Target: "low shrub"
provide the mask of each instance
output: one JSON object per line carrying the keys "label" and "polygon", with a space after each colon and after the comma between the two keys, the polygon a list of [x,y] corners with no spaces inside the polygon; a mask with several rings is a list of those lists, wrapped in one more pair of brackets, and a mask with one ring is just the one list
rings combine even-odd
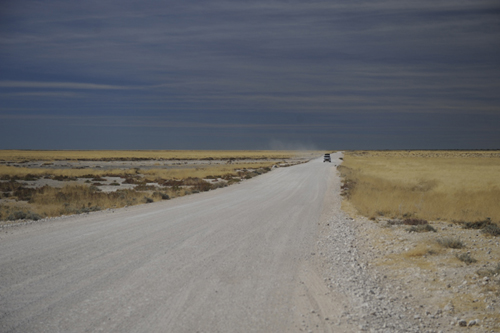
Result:
{"label": "low shrub", "polygon": [[139,185],[134,188],[137,191],[153,191],[157,189],[156,186],[150,185]]}
{"label": "low shrub", "polygon": [[[213,189],[213,185],[204,180],[199,178],[193,178],[189,177],[184,180],[184,185],[192,186],[194,190],[196,190],[202,192],[208,191],[212,189]],[[194,191],[192,192],[195,193]]]}
{"label": "low shrub", "polygon": [[92,181],[97,182],[106,181],[106,179],[99,176],[92,178]]}
{"label": "low shrub", "polygon": [[167,194],[162,192],[155,191],[157,192],[154,192],[152,196],[154,197],[152,198],[155,198],[163,200],[169,200],[170,198],[171,197]]}
{"label": "low shrub", "polygon": [[70,211],[69,213],[73,213],[78,214],[88,213],[96,211],[100,211],[102,209],[98,206],[94,206],[90,207],[84,207],[80,209],[78,209],[74,211]]}
{"label": "low shrub", "polygon": [[41,216],[38,214],[34,213],[30,211],[24,212],[26,211],[16,211],[12,213],[7,217],[7,220],[13,221],[18,220],[32,220],[36,221],[41,219]]}
{"label": "low shrub", "polygon": [[495,267],[488,269],[483,268],[477,271],[476,273],[480,276],[493,276],[497,274],[499,274],[500,276],[500,261]]}
{"label": "low shrub", "polygon": [[471,257],[469,253],[463,253],[461,254],[456,256],[460,261],[464,262],[468,265],[472,263],[478,262],[477,261],[475,258]]}
{"label": "low shrub", "polygon": [[231,178],[231,179],[227,181],[227,185],[231,185],[235,183],[237,183],[241,180],[237,178]]}
{"label": "low shrub", "polygon": [[62,181],[76,181],[77,179],[77,177],[67,176],[60,175],[56,175],[52,177],[53,180]]}
{"label": "low shrub", "polygon": [[229,180],[227,181],[232,180],[234,177],[238,177],[234,174],[225,174],[221,177],[219,177],[225,180]]}
{"label": "low shrub", "polygon": [[494,224],[490,224],[481,230],[481,231],[486,234],[488,234],[494,236],[500,236],[500,227],[497,226],[499,225]]}
{"label": "low shrub", "polygon": [[29,201],[36,191],[36,189],[32,188],[26,188],[22,187],[13,192],[13,196],[17,197],[18,200]]}
{"label": "low shrub", "polygon": [[425,257],[429,255],[434,255],[439,253],[439,250],[435,244],[422,243],[418,243],[414,248],[410,249],[402,254],[405,257],[410,258],[421,257]]}
{"label": "low shrub", "polygon": [[437,230],[435,228],[428,224],[423,224],[425,225],[417,225],[410,227],[412,228],[407,229],[408,232],[437,232]]}
{"label": "low shrub", "polygon": [[144,184],[144,180],[139,176],[127,176],[123,182],[125,184]]}
{"label": "low shrub", "polygon": [[403,225],[404,223],[405,222],[399,219],[392,219],[394,220],[389,220],[387,221],[387,225],[391,226],[398,225]]}
{"label": "low shrub", "polygon": [[41,177],[38,175],[28,174],[23,177],[23,179],[26,181],[34,181],[39,179]]}
{"label": "low shrub", "polygon": [[411,225],[415,226],[420,225],[424,225],[428,224],[428,221],[421,219],[417,219],[413,218],[415,219],[406,219],[402,222],[406,225]]}
{"label": "low shrub", "polygon": [[490,219],[485,219],[487,220],[472,222],[466,222],[462,227],[465,229],[483,229],[492,224]]}
{"label": "low shrub", "polygon": [[446,238],[438,239],[437,242],[440,245],[446,248],[459,249],[463,248],[466,246],[465,245],[461,240],[453,238],[448,237]]}

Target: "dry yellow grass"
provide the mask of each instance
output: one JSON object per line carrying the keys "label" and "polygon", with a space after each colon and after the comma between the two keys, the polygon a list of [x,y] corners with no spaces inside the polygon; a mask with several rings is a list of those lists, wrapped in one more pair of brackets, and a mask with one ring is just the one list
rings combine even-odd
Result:
{"label": "dry yellow grass", "polygon": [[431,242],[426,242],[424,243],[418,244],[416,247],[406,252],[404,252],[403,256],[408,258],[423,257],[429,255],[434,255],[439,253],[443,251],[442,250],[441,248],[435,244]]}
{"label": "dry yellow grass", "polygon": [[0,160],[7,161],[30,161],[34,160],[41,161],[68,160],[109,160],[132,159],[159,160],[166,160],[179,159],[184,160],[219,159],[285,159],[298,156],[305,154],[307,155],[311,152],[287,151],[255,150],[234,151],[230,150],[226,151],[218,150],[143,150],[133,151],[107,150],[85,151],[52,151],[22,150],[0,150]]}
{"label": "dry yellow grass", "polygon": [[82,169],[56,169],[36,168],[14,167],[10,166],[0,165],[0,176],[20,177],[21,178],[28,176],[26,175],[43,176],[52,176],[75,177],[82,177],[87,175],[100,176],[104,176],[108,174],[119,174],[121,175],[134,174],[136,173],[135,169],[130,169],[124,170],[118,169],[108,170]]}
{"label": "dry yellow grass", "polygon": [[[297,158],[317,156],[318,152],[304,152],[299,156],[294,152],[260,151],[132,151],[125,152],[115,151],[58,151],[54,152],[38,151],[0,151],[0,158],[13,161],[48,160],[70,160],[155,159],[236,159],[229,164],[210,164],[206,163],[172,166],[162,169],[159,162],[156,169],[94,169],[90,168],[80,169],[76,168],[58,169],[41,167],[37,168],[4,165],[0,165],[0,177],[4,182],[19,179],[36,181],[37,178],[46,177],[55,179],[62,178],[66,180],[87,177],[96,178],[108,176],[118,176],[142,185],[132,190],[122,190],[110,193],[103,193],[84,185],[69,185],[62,188],[54,188],[46,187],[36,190],[19,187],[13,188],[6,186],[2,195],[6,198],[0,205],[0,220],[34,218],[34,214],[39,218],[86,212],[96,210],[161,200],[167,195],[172,198],[231,184],[238,181],[239,177],[248,178],[269,170],[272,165],[290,157],[295,157],[294,163],[300,162]],[[190,186],[184,187],[176,185],[157,188],[143,185],[148,182],[163,184],[172,180],[179,181],[189,179],[188,183],[178,183]],[[205,178],[223,177],[228,182],[212,185],[199,179]],[[262,168],[266,169],[256,172],[248,171]],[[235,180],[229,175],[238,176]],[[25,202],[17,200],[30,200]]]}
{"label": "dry yellow grass", "polygon": [[125,169],[97,170],[88,168],[84,169],[57,169],[35,168],[16,167],[10,166],[0,165],[0,177],[4,176],[24,178],[28,175],[39,176],[39,177],[46,176],[81,177],[90,175],[94,176],[119,175],[125,176],[135,174],[139,172],[149,178],[176,179],[180,179],[192,177],[204,178],[211,175],[222,175],[228,173],[232,173],[236,170],[245,169],[255,169],[273,166],[274,162],[255,162],[253,163],[235,163],[224,165],[205,165],[194,168],[154,169],[147,170]]}
{"label": "dry yellow grass", "polygon": [[453,151],[425,151],[369,152],[346,152],[343,165],[339,169],[346,178],[355,182],[354,188],[349,192],[349,201],[360,214],[370,217],[381,215],[395,217],[411,216],[429,220],[474,221],[489,218],[496,222],[500,221],[500,152],[496,151],[473,152]]}
{"label": "dry yellow grass", "polygon": [[155,169],[140,171],[149,178],[176,179],[184,179],[190,177],[205,178],[208,176],[221,176],[229,173],[233,173],[237,170],[248,169],[256,169],[270,167],[275,163],[269,162],[258,162],[256,163],[236,163],[229,165],[212,165],[200,167],[193,169]]}
{"label": "dry yellow grass", "polygon": [[186,195],[186,190],[182,189],[177,191],[167,188],[163,188],[154,193],[144,192],[140,192],[132,190],[122,190],[115,192],[108,193],[98,192],[88,186],[80,185],[68,185],[61,188],[43,187],[33,194],[29,202],[11,202],[0,205],[0,219],[9,220],[9,216],[16,213],[23,212],[30,212],[39,215],[39,218],[48,217],[53,217],[63,215],[84,213],[109,208],[115,208],[162,200],[161,194],[167,194],[170,198]]}

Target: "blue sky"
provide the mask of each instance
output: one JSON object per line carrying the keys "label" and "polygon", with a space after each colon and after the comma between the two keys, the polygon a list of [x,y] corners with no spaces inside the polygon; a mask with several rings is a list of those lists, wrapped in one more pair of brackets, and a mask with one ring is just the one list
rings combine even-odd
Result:
{"label": "blue sky", "polygon": [[104,0],[97,1],[49,0],[44,1],[7,0],[0,2],[0,149],[481,149],[499,149],[500,143],[500,2],[477,0],[410,1],[402,0],[374,1],[220,1],[142,1]]}

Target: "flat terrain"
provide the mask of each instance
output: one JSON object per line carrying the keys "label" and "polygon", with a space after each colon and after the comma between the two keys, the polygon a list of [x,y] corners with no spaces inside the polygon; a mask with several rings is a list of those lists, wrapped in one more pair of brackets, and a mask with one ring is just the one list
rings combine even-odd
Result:
{"label": "flat terrain", "polygon": [[274,168],[284,167],[304,163],[321,155],[321,152],[275,151],[41,151],[19,150],[0,150],[0,224],[12,224],[24,219],[35,220],[64,215],[68,215],[154,202],[225,187],[267,172]]}
{"label": "flat terrain", "polygon": [[297,153],[292,151],[256,150],[217,150],[213,151],[207,150],[125,150],[74,150],[61,150],[57,151],[43,150],[0,150],[0,161],[23,163],[40,160],[41,161],[94,161],[98,160],[103,161],[114,161],[119,160],[128,161],[132,160],[141,161],[191,160],[236,159],[285,159],[293,156]]}
{"label": "flat terrain", "polygon": [[455,330],[460,320],[481,322],[480,331],[500,331],[500,205],[500,151],[354,151],[345,154],[343,163],[339,168],[343,176],[343,194],[346,199],[342,203],[343,208],[355,218],[358,225],[359,250],[364,252],[366,262],[372,265],[373,270],[382,272],[391,285],[404,291],[402,308],[408,313],[412,313],[440,327]]}
{"label": "flat terrain", "polygon": [[[464,229],[462,224],[445,221],[428,221],[437,232],[409,232],[410,227],[401,220],[378,215],[374,220],[341,211],[341,204],[352,208],[352,203],[339,195],[349,190],[335,168],[342,154],[333,154],[331,164],[318,159],[291,167],[279,168],[228,187],[165,201],[39,221],[29,225],[6,226],[0,229],[0,332],[83,332],[87,331],[126,332],[436,332],[499,332],[500,326],[498,294],[500,285],[499,239],[478,229]],[[456,249],[439,246],[438,239],[449,238],[461,240],[464,247]],[[458,256],[469,256],[478,261],[469,263]]]}
{"label": "flat terrain", "polygon": [[[230,187],[173,200],[40,222],[27,227],[4,228],[0,237],[0,325],[2,332],[83,332],[87,331],[142,332],[275,332],[298,331],[299,319],[320,303],[331,319],[339,315],[342,302],[315,298],[318,293],[324,297],[322,281],[310,259],[315,249],[320,222],[333,205],[339,206],[339,195],[325,203],[326,194],[339,184],[334,163],[325,163],[318,159],[289,168],[282,168]],[[323,319],[317,323],[312,319],[307,322],[328,331]]]}
{"label": "flat terrain", "polygon": [[346,152],[344,162],[340,169],[348,182],[349,202],[353,204],[358,212],[367,217],[416,218],[435,220],[470,222],[490,218],[492,222],[500,222],[500,153],[496,151],[358,151]]}

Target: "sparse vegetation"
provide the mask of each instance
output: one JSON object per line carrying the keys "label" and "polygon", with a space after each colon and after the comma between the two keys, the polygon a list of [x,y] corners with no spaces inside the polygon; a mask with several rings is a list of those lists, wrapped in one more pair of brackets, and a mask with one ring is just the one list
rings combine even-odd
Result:
{"label": "sparse vegetation", "polygon": [[436,240],[438,241],[436,242],[443,247],[447,248],[456,249],[460,249],[465,247],[465,245],[460,239],[448,237],[447,237]]}
{"label": "sparse vegetation", "polygon": [[406,230],[409,232],[437,232],[437,230],[435,228],[428,224],[422,224],[420,225],[415,225],[408,229]]}
{"label": "sparse vegetation", "polygon": [[157,192],[153,193],[153,196],[159,197],[163,200],[169,200],[170,198],[170,196],[168,194],[160,192]]}
{"label": "sparse vegetation", "polygon": [[439,253],[439,250],[436,245],[432,244],[427,244],[423,243],[425,244],[419,244],[414,248],[404,253],[404,256],[407,257],[411,258],[424,257],[428,255],[435,255]]}
{"label": "sparse vegetation", "polygon": [[7,220],[24,220],[24,219],[28,220],[32,220],[36,221],[41,219],[41,216],[37,214],[30,211],[26,211],[18,210],[20,211],[15,211],[8,215]]}
{"label": "sparse vegetation", "polygon": [[[491,239],[500,235],[500,151],[469,152],[457,151],[450,152],[438,151],[388,151],[384,152],[351,152],[345,155],[345,162],[339,169],[343,179],[342,193],[345,199],[342,204],[345,211],[354,216],[360,214],[378,223],[364,223],[370,231],[366,238],[370,243],[367,249],[384,253],[376,264],[384,266],[383,273],[390,272],[395,280],[402,280],[409,285],[413,282],[420,281],[413,291],[423,291],[419,304],[436,304],[435,291],[453,290],[440,306],[444,307],[451,303],[454,315],[475,315],[484,313],[486,322],[490,325],[495,321],[497,328],[500,321],[495,298],[500,296],[500,263],[492,267],[490,261],[497,260],[499,253],[498,239]],[[441,238],[434,240],[422,231],[439,231]],[[406,231],[415,233],[410,236],[404,236]]]}
{"label": "sparse vegetation", "polygon": [[[0,220],[14,220],[72,214],[79,214],[109,208],[114,208],[169,199],[190,194],[204,192],[233,184],[270,171],[277,159],[284,160],[297,154],[297,152],[255,151],[121,151],[110,152],[106,151],[0,151],[0,161],[7,159],[18,163],[0,164],[0,199],[8,197],[9,201],[0,201]],[[156,168],[140,168],[135,164],[127,169],[122,167],[126,161],[166,160],[179,162],[169,162],[168,168],[161,168],[162,163],[149,163]],[[40,179],[47,179],[52,181],[69,182],[64,188],[32,186],[22,181],[36,181]],[[121,161],[103,170],[100,165],[90,168],[68,162],[91,161]],[[181,160],[204,160],[204,163],[180,161]],[[34,160],[51,162],[37,163],[29,163]],[[314,153],[309,152],[300,156],[312,156]],[[37,216],[27,214],[32,210]],[[105,188],[102,186],[112,186],[116,189]],[[115,192],[106,193],[102,189]],[[215,159],[220,162],[212,164]],[[116,165],[122,169],[112,168]],[[69,161],[64,163],[54,161]],[[221,160],[228,161],[221,164]]]}
{"label": "sparse vegetation", "polygon": [[464,223],[463,228],[466,229],[483,229],[492,223],[491,222],[491,221],[488,217],[488,219],[480,221],[472,222],[468,222]]}
{"label": "sparse vegetation", "polygon": [[490,218],[480,221],[472,222],[468,222],[464,223],[463,228],[466,229],[475,229],[480,230],[484,233],[493,236],[500,236],[500,228],[497,224],[493,223],[492,223]]}
{"label": "sparse vegetation", "polygon": [[458,259],[463,262],[464,262],[468,265],[472,263],[474,263],[478,261],[474,258],[470,256],[470,253],[463,253],[459,255],[456,255],[457,259]]}
{"label": "sparse vegetation", "polygon": [[403,224],[408,225],[417,226],[428,225],[428,221],[421,219],[405,219],[403,222]]}
{"label": "sparse vegetation", "polygon": [[494,224],[489,224],[481,230],[484,233],[493,236],[500,236],[500,228],[498,225]]}
{"label": "sparse vegetation", "polygon": [[495,267],[487,269],[488,268],[483,268],[478,270],[476,273],[480,276],[491,276],[500,275],[500,261]]}
{"label": "sparse vegetation", "polygon": [[[121,161],[160,160],[210,160],[221,159],[225,160],[260,159],[286,159],[299,154],[304,154],[304,152],[286,151],[268,151],[264,150],[258,151],[221,151],[199,150],[157,150],[125,151],[112,150],[112,151],[101,150],[95,151],[43,151],[21,150],[0,150],[0,160],[7,161],[23,162],[32,160],[45,161],[72,160],[89,161],[107,161],[116,160]],[[313,152],[306,152],[309,154],[315,153]]]}

